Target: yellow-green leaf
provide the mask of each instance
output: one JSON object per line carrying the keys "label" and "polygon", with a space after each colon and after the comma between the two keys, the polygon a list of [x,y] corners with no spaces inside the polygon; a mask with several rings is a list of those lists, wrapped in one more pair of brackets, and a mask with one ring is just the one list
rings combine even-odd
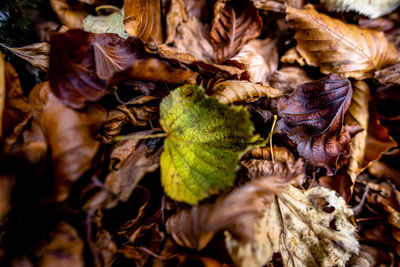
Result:
{"label": "yellow-green leaf", "polygon": [[235,174],[239,167],[240,156],[252,147],[257,146],[264,142],[257,135],[253,135],[254,127],[250,120],[250,116],[247,110],[242,106],[234,107],[219,103],[217,99],[206,96],[203,88],[193,85],[185,85],[178,88],[162,101],[160,108],[160,123],[167,135],[164,145],[165,149],[161,156],[161,181],[167,195],[173,199],[194,205],[210,195],[226,188],[232,184],[235,178]]}

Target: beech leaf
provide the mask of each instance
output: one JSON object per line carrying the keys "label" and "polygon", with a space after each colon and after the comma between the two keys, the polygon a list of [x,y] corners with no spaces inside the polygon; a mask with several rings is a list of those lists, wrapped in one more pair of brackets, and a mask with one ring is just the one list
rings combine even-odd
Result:
{"label": "beech leaf", "polygon": [[334,191],[321,187],[316,187],[306,191],[302,191],[290,185],[287,190],[277,195],[269,208],[262,217],[253,222],[256,234],[251,242],[243,242],[233,237],[230,233],[226,232],[226,246],[235,263],[241,266],[262,266],[268,263],[272,258],[273,253],[280,252],[284,266],[294,267],[299,266],[339,266],[343,267],[353,254],[358,254],[359,246],[356,236],[356,227],[352,221],[353,212],[342,198],[336,196]]}
{"label": "beech leaf", "polygon": [[159,0],[124,0],[124,9],[125,13],[124,22],[125,28],[129,35],[140,38],[144,43],[154,43],[159,44],[163,43],[163,31],[161,17],[162,19],[161,9],[161,5]]}
{"label": "beech leaf", "polygon": [[295,36],[297,43],[297,50],[309,65],[320,67],[321,72],[327,74],[331,72],[340,73],[350,77],[361,79],[372,77],[372,72],[388,65],[395,63],[398,56],[396,48],[386,38],[383,32],[363,29],[355,25],[347,24],[339,20],[317,12],[311,5],[307,5],[304,9],[298,9],[287,6],[287,14],[286,18],[292,27],[296,32]]}
{"label": "beech leaf", "polygon": [[236,6],[231,5],[232,2],[224,3],[224,6],[219,7],[220,10],[215,11],[214,19],[212,23],[211,36],[211,42],[214,48],[214,58],[217,63],[221,64],[224,60],[232,57],[249,41],[256,38],[260,34],[262,27],[262,21],[257,9],[246,1],[242,2],[236,2]]}
{"label": "beech leaf", "polygon": [[330,11],[355,11],[359,13],[367,16],[371,18],[377,18],[390,13],[396,9],[400,4],[399,0],[371,0],[367,1],[361,0],[323,0],[320,2],[324,3],[326,8]]}
{"label": "beech leaf", "polygon": [[218,99],[220,103],[226,104],[230,104],[239,101],[251,102],[255,101],[259,98],[264,97],[273,98],[280,97],[282,94],[280,90],[267,86],[260,85],[245,81],[227,80],[229,81],[223,81],[215,84],[211,90],[210,89],[210,94],[214,97]]}
{"label": "beech leaf", "polygon": [[390,84],[400,84],[400,63],[398,63],[383,69],[375,72],[374,74],[374,78],[378,80],[380,83],[385,85]]}
{"label": "beech leaf", "polygon": [[294,93],[289,96],[283,96],[278,103],[278,111],[283,120],[282,131],[287,134],[289,138],[297,144],[297,149],[300,155],[304,157],[310,164],[320,167],[325,167],[330,175],[335,174],[337,167],[340,154],[348,158],[349,154],[351,136],[350,129],[343,127],[344,115],[350,105],[352,94],[352,90],[351,83],[345,78],[337,74],[331,74],[317,81],[305,83],[297,87]]}
{"label": "beech leaf", "polygon": [[192,85],[186,85],[176,89],[167,97],[163,100],[160,106],[160,123],[167,135],[164,145],[165,149],[161,156],[161,181],[167,195],[173,199],[194,205],[211,194],[225,189],[232,184],[236,176],[235,173],[239,168],[238,162],[240,158],[249,148],[262,144],[261,139],[253,134],[254,128],[250,120],[250,115],[244,107],[231,107],[219,103],[216,99],[206,97],[203,88]]}
{"label": "beech leaf", "polygon": [[0,44],[2,46],[9,50],[16,55],[21,58],[27,61],[34,66],[44,71],[46,73],[49,67],[49,59],[50,47],[49,43],[44,42],[42,43],[35,43],[27,46],[16,48],[12,48],[7,46],[3,44]]}

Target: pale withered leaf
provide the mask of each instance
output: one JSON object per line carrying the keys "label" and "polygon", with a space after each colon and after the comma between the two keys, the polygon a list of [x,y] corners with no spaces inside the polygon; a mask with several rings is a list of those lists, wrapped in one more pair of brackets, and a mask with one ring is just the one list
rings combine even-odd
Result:
{"label": "pale withered leaf", "polygon": [[396,48],[386,38],[383,32],[363,29],[355,25],[347,24],[337,19],[332,18],[315,10],[313,6],[308,5],[303,9],[298,9],[287,6],[286,18],[292,27],[296,32],[295,36],[297,43],[297,50],[309,65],[320,67],[321,72],[327,74],[331,72],[340,73],[350,77],[361,79],[372,77],[372,72],[386,66],[396,62],[398,55]]}
{"label": "pale withered leaf", "polygon": [[117,12],[113,12],[112,14],[101,16],[94,16],[90,15],[86,17],[83,21],[83,29],[86,31],[96,33],[116,33],[121,37],[126,39],[130,36],[125,30],[123,22],[124,14],[124,10]]}
{"label": "pale withered leaf", "polygon": [[22,47],[16,48],[12,48],[7,46],[3,44],[0,44],[2,46],[9,50],[16,55],[21,58],[27,61],[34,66],[44,71],[45,72],[47,72],[49,65],[50,44],[45,42],[41,43],[37,43]]}
{"label": "pale withered leaf", "polygon": [[244,242],[233,237],[229,232],[225,232],[226,236],[225,243],[232,258],[239,266],[262,266],[268,263],[272,258],[273,253],[280,252],[284,266],[326,266],[339,266],[343,267],[353,254],[358,254],[359,246],[356,236],[356,227],[352,221],[353,212],[346,204],[344,200],[336,196],[335,192],[322,187],[316,187],[306,191],[300,190],[290,185],[286,191],[277,195],[263,216],[253,222],[256,234],[251,241]]}

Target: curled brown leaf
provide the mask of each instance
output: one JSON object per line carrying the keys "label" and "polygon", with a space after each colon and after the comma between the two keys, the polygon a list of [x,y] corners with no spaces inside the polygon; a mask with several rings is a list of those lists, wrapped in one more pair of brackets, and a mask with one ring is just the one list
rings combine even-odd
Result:
{"label": "curled brown leaf", "polygon": [[49,65],[50,44],[45,42],[41,43],[37,43],[22,47],[17,48],[13,48],[3,45],[5,44],[0,44],[2,46],[9,50],[16,55],[25,60],[26,60],[34,66],[44,71],[45,72],[47,72]]}
{"label": "curled brown leaf", "polygon": [[280,90],[285,94],[288,94],[293,92],[297,86],[303,83],[307,82],[311,80],[308,76],[306,72],[302,69],[298,67],[284,67],[280,69],[273,73],[269,81],[271,86]]}
{"label": "curled brown leaf", "polygon": [[[214,19],[212,23],[211,36],[211,42],[214,48],[214,58],[217,63],[222,63],[223,61],[232,57],[249,41],[256,38],[260,34],[262,27],[262,21],[257,9],[250,3],[246,1],[240,2],[236,2],[236,5],[233,5],[229,2],[219,1],[216,5],[214,13]],[[217,9],[219,3],[221,6]]]}
{"label": "curled brown leaf", "polygon": [[287,14],[286,18],[296,32],[297,50],[305,59],[307,64],[320,67],[321,72],[327,74],[331,72],[341,73],[349,77],[360,79],[368,78],[372,77],[372,72],[388,65],[395,63],[398,55],[396,48],[386,38],[383,32],[363,29],[357,26],[345,23],[339,20],[317,12],[311,5],[307,5],[304,9],[296,9],[286,5]]}
{"label": "curled brown leaf", "polygon": [[62,24],[71,29],[78,28],[78,29],[82,28],[82,23],[84,19],[88,16],[88,13],[84,10],[82,5],[71,6],[68,2],[70,2],[66,0],[50,0],[51,7],[52,7],[54,11],[57,15]]}
{"label": "curled brown leaf", "polygon": [[374,78],[378,80],[380,83],[385,85],[390,84],[400,84],[400,63],[398,63],[383,69],[375,72],[374,74]]}
{"label": "curled brown leaf", "polygon": [[289,96],[283,96],[278,103],[278,111],[283,120],[283,126],[281,130],[288,135],[289,138],[297,144],[297,149],[300,155],[304,157],[310,164],[320,167],[325,167],[330,175],[334,174],[338,166],[339,156],[349,157],[349,153],[352,130],[359,131],[359,129],[352,129],[347,127],[343,127],[344,115],[350,105],[352,94],[352,88],[350,82],[345,78],[337,74],[331,74],[319,80],[302,84],[296,88],[295,92]]}

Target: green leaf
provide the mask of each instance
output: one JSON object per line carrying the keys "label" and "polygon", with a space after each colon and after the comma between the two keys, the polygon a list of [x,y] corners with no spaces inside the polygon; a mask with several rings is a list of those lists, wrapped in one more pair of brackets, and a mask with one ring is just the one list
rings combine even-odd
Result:
{"label": "green leaf", "polygon": [[217,99],[206,97],[203,88],[193,85],[185,85],[178,88],[162,101],[160,108],[160,123],[167,135],[164,145],[165,149],[161,156],[161,181],[167,195],[173,199],[195,205],[201,200],[218,191],[225,189],[232,184],[235,179],[235,174],[239,167],[238,161],[243,154],[252,147],[262,145],[264,141],[257,135],[253,135],[254,128],[247,110],[242,106],[233,107],[219,103]]}

